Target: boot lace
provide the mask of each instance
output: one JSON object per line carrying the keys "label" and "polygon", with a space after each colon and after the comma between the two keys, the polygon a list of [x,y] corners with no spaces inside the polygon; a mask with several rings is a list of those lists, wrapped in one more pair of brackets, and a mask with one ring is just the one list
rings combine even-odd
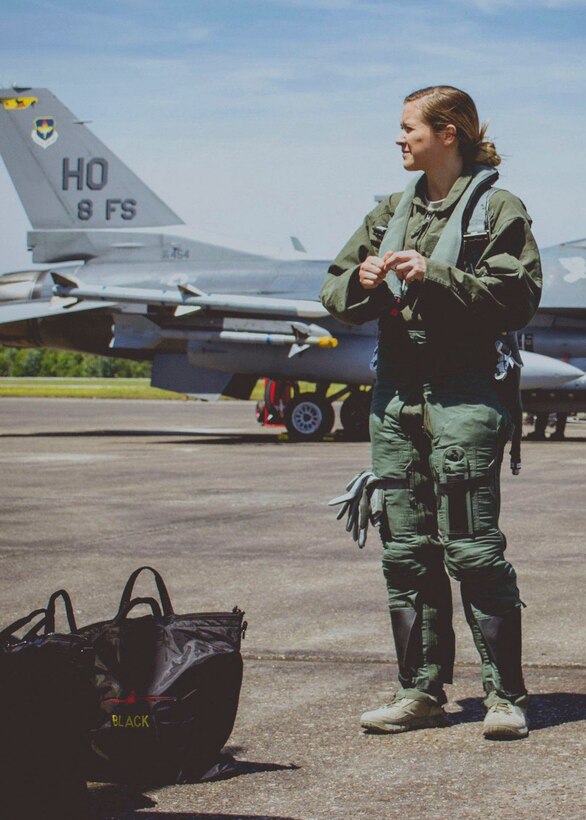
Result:
{"label": "boot lace", "polygon": [[400,705],[403,701],[410,700],[405,694],[398,692],[394,694],[390,703],[386,704],[387,707],[391,707],[393,706]]}
{"label": "boot lace", "polygon": [[499,701],[492,706],[492,711],[505,713],[507,714],[511,712],[511,704],[505,701]]}

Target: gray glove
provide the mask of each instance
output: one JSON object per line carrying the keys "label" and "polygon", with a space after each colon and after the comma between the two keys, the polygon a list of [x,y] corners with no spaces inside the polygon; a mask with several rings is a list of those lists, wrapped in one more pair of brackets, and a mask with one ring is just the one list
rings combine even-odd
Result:
{"label": "gray glove", "polygon": [[350,481],[346,488],[347,492],[343,495],[332,499],[328,502],[328,506],[342,505],[336,516],[337,520],[342,519],[347,513],[346,530],[352,534],[353,540],[357,542],[359,548],[363,548],[366,542],[369,523],[375,526],[379,525],[384,509],[384,498],[381,486],[383,482],[370,471],[362,471]]}

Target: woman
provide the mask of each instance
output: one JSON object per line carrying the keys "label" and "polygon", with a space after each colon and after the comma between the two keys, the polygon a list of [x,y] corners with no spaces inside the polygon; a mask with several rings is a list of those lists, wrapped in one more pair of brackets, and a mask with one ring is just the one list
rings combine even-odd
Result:
{"label": "woman", "polygon": [[[486,141],[473,100],[465,92],[447,85],[418,90],[405,99],[399,144],[405,170],[424,172],[401,194],[394,194],[370,213],[330,267],[320,297],[332,315],[352,324],[379,318],[378,363],[371,412],[373,470],[383,491],[385,511],[381,524],[384,572],[401,684],[391,703],[362,714],[361,725],[368,731],[390,733],[446,724],[444,685],[452,682],[454,642],[449,574],[460,582],[465,613],[481,660],[486,712],[483,735],[490,738],[527,737],[526,692],[521,669],[521,602],[513,568],[504,558],[506,540],[499,528],[499,476],[504,446],[511,433],[511,414],[502,401],[495,377],[504,332],[524,328],[538,306],[541,284],[540,259],[523,203],[509,192],[492,188],[500,159],[492,142]],[[487,211],[478,231],[478,212]]]}

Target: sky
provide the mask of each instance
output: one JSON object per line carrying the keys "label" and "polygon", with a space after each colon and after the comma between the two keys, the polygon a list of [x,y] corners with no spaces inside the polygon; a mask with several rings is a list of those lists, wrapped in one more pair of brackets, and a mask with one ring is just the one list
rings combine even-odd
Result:
{"label": "sky", "polygon": [[[520,196],[533,218],[536,238],[541,247],[586,236],[586,149],[586,0],[386,0],[26,0],[2,0],[3,43],[0,58],[0,85],[48,87],[79,117],[183,219],[187,228],[164,230],[242,247],[288,248],[290,234],[299,237],[312,257],[332,258],[374,204],[373,196],[403,189],[406,178],[396,144],[404,96],[415,89],[442,82],[466,89],[473,97],[502,158],[500,184]],[[25,236],[29,223],[2,164],[0,168],[0,272],[31,267]]]}

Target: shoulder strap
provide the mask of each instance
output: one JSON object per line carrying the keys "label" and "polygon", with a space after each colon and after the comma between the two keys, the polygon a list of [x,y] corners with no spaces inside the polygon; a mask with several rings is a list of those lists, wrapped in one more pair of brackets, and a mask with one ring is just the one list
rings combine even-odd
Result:
{"label": "shoulder strap", "polygon": [[475,206],[470,216],[464,235],[464,240],[487,235],[490,233],[490,216],[488,206],[491,199],[494,194],[501,189],[494,187],[490,187],[482,193]]}
{"label": "shoulder strap", "polygon": [[[520,388],[520,368],[524,366],[520,355],[516,331],[512,331],[502,334],[508,346],[508,354],[518,367],[509,365],[508,372],[505,379],[501,379],[501,395],[510,412],[513,425],[513,431],[511,437],[510,464],[513,475],[518,475],[521,468],[522,407]],[[473,258],[474,254],[478,256],[490,238],[490,222],[489,203],[493,195],[501,189],[494,187],[490,187],[482,193],[475,205],[470,217],[463,239],[463,251],[466,263],[474,265]]]}
{"label": "shoulder strap", "polygon": [[[486,237],[485,223],[487,218],[489,197],[485,200],[485,193],[496,190],[491,187],[493,182],[498,179],[498,172],[494,169],[479,164],[475,169],[474,178],[461,196],[454,208],[430,258],[456,265],[460,257],[464,239],[471,238],[465,231],[469,228],[480,202],[482,202],[482,238]],[[395,251],[404,247],[407,225],[411,212],[415,190],[421,175],[410,181],[403,193],[383,239],[378,253],[381,257],[388,251]],[[393,277],[387,277],[385,283],[398,303],[404,302],[405,294],[404,283]]]}
{"label": "shoulder strap", "polygon": [[458,201],[452,212],[430,257],[454,266],[460,257],[464,235],[464,226],[469,223],[468,214],[476,201],[480,191],[490,188],[491,184],[498,179],[498,173],[495,169],[484,166],[476,166],[476,171],[474,177]]}
{"label": "shoulder strap", "polygon": [[389,251],[398,251],[404,248],[407,225],[411,213],[411,209],[416,187],[422,175],[419,174],[408,182],[398,203],[395,211],[390,221],[380,246],[379,255],[382,256]]}
{"label": "shoulder strap", "polygon": [[[398,251],[404,247],[408,221],[410,217],[416,187],[422,175],[418,175],[409,181],[404,190],[393,216],[388,225],[377,255],[381,257],[388,251]],[[396,276],[386,277],[385,284],[398,303],[402,302],[405,292],[405,284],[395,277]]]}

